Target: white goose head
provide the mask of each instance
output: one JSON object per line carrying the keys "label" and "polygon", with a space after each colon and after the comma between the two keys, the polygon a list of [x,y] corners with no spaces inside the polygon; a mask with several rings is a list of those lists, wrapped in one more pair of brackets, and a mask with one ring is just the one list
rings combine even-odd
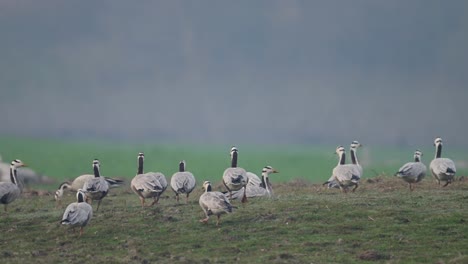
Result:
{"label": "white goose head", "polygon": [[138,153],[137,160],[137,175],[142,174],[143,174],[143,170],[144,166],[143,168],[144,160],[144,154],[145,153],[142,152]]}
{"label": "white goose head", "polygon": [[362,144],[361,144],[357,141],[356,140],[352,142],[350,146],[350,148],[355,150],[356,149],[362,146]]}
{"label": "white goose head", "polygon": [[79,189],[76,194],[77,200],[78,203],[85,202],[86,198],[86,196],[85,192],[81,189]]}
{"label": "white goose head", "polygon": [[209,181],[204,181],[202,188],[206,191],[204,192],[210,192],[212,191],[211,182]]}
{"label": "white goose head", "polygon": [[442,139],[439,137],[437,137],[434,141],[434,146],[439,147],[437,146],[442,145]]}
{"label": "white goose head", "polygon": [[233,145],[230,152],[231,160],[231,167],[235,168],[236,167],[237,167],[238,151],[238,149],[234,146]]}
{"label": "white goose head", "polygon": [[183,160],[179,162],[179,172],[184,172],[185,170],[186,164],[185,160]]}
{"label": "white goose head", "polygon": [[270,175],[268,174],[272,173],[278,173],[278,171],[271,166],[267,165],[269,166],[265,166],[262,170],[262,174]]}
{"label": "white goose head", "polygon": [[20,167],[24,167],[27,165],[21,161],[22,160],[16,159],[12,161],[11,164],[11,168],[12,168],[16,169]]}
{"label": "white goose head", "polygon": [[98,159],[94,159],[92,164],[95,177],[100,177],[100,163]]}
{"label": "white goose head", "polygon": [[416,150],[414,153],[414,160],[417,162],[421,161],[421,156],[422,158],[423,154],[420,150]]}

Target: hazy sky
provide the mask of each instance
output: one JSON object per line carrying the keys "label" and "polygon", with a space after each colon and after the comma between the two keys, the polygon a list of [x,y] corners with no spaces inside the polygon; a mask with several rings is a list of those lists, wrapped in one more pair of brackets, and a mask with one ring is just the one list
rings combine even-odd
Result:
{"label": "hazy sky", "polygon": [[416,144],[431,145],[435,136],[442,136],[447,143],[467,146],[468,114],[465,106],[468,94],[468,1],[396,0],[352,0],[294,1],[290,0],[198,1],[26,1],[0,1],[0,134],[37,135],[51,137],[107,138],[151,141],[155,143],[182,142],[228,144],[251,143],[326,143],[347,144],[354,138],[365,144]]}

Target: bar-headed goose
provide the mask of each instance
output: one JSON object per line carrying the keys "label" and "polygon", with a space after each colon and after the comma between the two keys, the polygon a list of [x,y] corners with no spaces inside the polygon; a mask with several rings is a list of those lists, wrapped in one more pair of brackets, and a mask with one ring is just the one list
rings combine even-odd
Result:
{"label": "bar-headed goose", "polygon": [[166,189],[168,184],[164,174],[160,172],[152,172],[144,173],[144,153],[139,153],[137,158],[138,166],[137,175],[132,179],[131,184],[131,189],[137,194],[140,199],[142,207],[144,207],[146,197],[147,198],[153,198],[153,201],[150,206],[157,204],[161,195]]}
{"label": "bar-headed goose", "polygon": [[76,194],[77,198],[77,202],[72,203],[68,205],[62,217],[61,224],[66,225],[76,226],[80,226],[80,237],[83,233],[84,228],[92,218],[93,212],[91,205],[85,202],[85,194],[83,190],[79,189]]}
{"label": "bar-headed goose", "polygon": [[[270,197],[273,195],[273,191],[272,186],[269,179],[269,175],[272,173],[278,173],[278,171],[271,166],[265,166],[262,170],[262,175],[260,179],[256,174],[247,171],[248,183],[246,186],[246,194],[247,198],[265,196]],[[232,191],[232,199],[242,199],[243,195],[243,189],[236,191]]]}
{"label": "bar-headed goose", "polygon": [[[79,189],[83,188],[84,183],[88,180],[92,179],[96,176],[92,174],[83,174],[85,175],[81,175],[76,178],[71,182],[65,182],[61,183],[55,193],[56,207],[62,206],[61,205],[61,201],[63,197],[65,189],[70,191],[75,192]],[[120,187],[124,182],[123,180],[116,179],[108,177],[104,177],[104,178],[107,182],[108,183],[110,188]]]}
{"label": "bar-headed goose", "polygon": [[360,175],[359,173],[359,177],[362,177],[363,175],[363,169],[360,163],[359,162],[357,155],[357,149],[363,145],[358,142],[359,141],[353,141],[350,146],[350,153],[352,164],[356,166],[358,168]]}
{"label": "bar-headed goose", "polygon": [[437,181],[439,186],[441,181],[447,182],[442,186],[444,187],[451,183],[454,179],[456,172],[456,168],[454,162],[450,159],[441,157],[442,151],[442,139],[439,137],[434,140],[434,145],[436,150],[435,153],[435,158],[431,161],[430,165],[430,169],[432,174]]}
{"label": "bar-headed goose", "polygon": [[203,189],[206,191],[200,196],[199,201],[200,206],[204,212],[206,217],[199,222],[207,223],[209,219],[210,215],[217,215],[217,221],[216,225],[219,226],[220,218],[221,214],[230,213],[232,212],[233,208],[229,201],[223,193],[215,191],[212,191],[211,183],[208,181],[203,182]]}
{"label": "bar-headed goose", "polygon": [[94,177],[85,181],[82,189],[86,195],[86,198],[92,200],[97,200],[98,202],[96,211],[98,211],[101,202],[104,197],[108,194],[109,190],[109,185],[105,178],[101,176],[100,171],[100,163],[98,159],[93,159],[93,165]]}
{"label": "bar-headed goose", "polygon": [[232,192],[237,191],[244,188],[244,194],[242,200],[243,203],[247,202],[246,191],[246,186],[248,182],[247,174],[246,170],[242,168],[237,166],[238,154],[238,149],[234,146],[233,146],[230,153],[231,157],[231,167],[227,168],[223,174],[223,183],[229,193],[232,199]]}
{"label": "bar-headed goose", "polygon": [[7,213],[7,206],[21,196],[22,191],[23,189],[23,185],[17,175],[17,170],[18,168],[26,166],[21,160],[16,159],[11,162],[10,169],[10,178],[11,182],[0,182],[0,203],[4,205],[4,209]]}
{"label": "bar-headed goose", "polygon": [[339,159],[338,165],[333,169],[332,173],[333,179],[337,181],[341,190],[346,193],[349,187],[355,187],[351,190],[354,192],[358,188],[360,179],[360,174],[358,168],[353,164],[345,164],[345,151],[344,147],[340,146],[336,148],[336,154],[338,155]]}
{"label": "bar-headed goose", "polygon": [[416,150],[414,154],[414,162],[409,162],[403,165],[398,171],[398,172],[394,175],[400,178],[409,184],[410,192],[414,189],[412,184],[420,182],[424,177],[425,177],[427,168],[426,167],[422,162],[421,159],[422,155],[423,155],[421,151],[417,150]]}
{"label": "bar-headed goose", "polygon": [[188,203],[189,194],[192,192],[196,185],[196,180],[193,174],[185,169],[186,165],[185,161],[183,159],[179,164],[179,171],[173,174],[171,178],[171,182],[170,182],[172,190],[175,192],[177,202],[179,202],[179,194],[186,194],[186,202]]}

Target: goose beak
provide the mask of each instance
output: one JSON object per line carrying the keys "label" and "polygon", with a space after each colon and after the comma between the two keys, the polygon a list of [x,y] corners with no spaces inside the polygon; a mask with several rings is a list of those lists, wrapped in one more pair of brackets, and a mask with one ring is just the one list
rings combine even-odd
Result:
{"label": "goose beak", "polygon": [[279,171],[275,170],[273,170],[272,173],[279,173]]}

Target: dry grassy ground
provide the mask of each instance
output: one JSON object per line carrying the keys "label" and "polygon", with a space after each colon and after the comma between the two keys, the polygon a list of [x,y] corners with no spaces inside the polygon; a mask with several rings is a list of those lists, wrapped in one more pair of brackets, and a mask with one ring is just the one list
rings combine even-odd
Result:
{"label": "dry grassy ground", "polygon": [[[239,208],[232,214],[222,216],[220,226],[216,228],[214,216],[206,225],[198,221],[204,216],[197,200],[202,191],[199,185],[187,204],[183,203],[177,204],[171,190],[167,190],[159,205],[141,209],[137,196],[127,187],[113,189],[94,216],[82,237],[68,228],[59,224],[64,209],[55,209],[53,197],[31,190],[25,193],[23,198],[10,205],[9,212],[0,214],[0,263],[81,263],[85,262],[104,263],[292,263],[467,263],[468,228],[467,223],[468,180],[461,180],[444,188],[440,187],[429,177],[416,186],[416,191],[410,192],[406,183],[391,176],[380,176],[370,179],[364,179],[355,193],[344,194],[306,181],[298,180],[274,185],[275,197],[271,199],[256,198],[243,205],[236,201],[232,202]],[[64,205],[74,201],[74,194],[65,196]],[[219,184],[214,189],[222,189]]]}

